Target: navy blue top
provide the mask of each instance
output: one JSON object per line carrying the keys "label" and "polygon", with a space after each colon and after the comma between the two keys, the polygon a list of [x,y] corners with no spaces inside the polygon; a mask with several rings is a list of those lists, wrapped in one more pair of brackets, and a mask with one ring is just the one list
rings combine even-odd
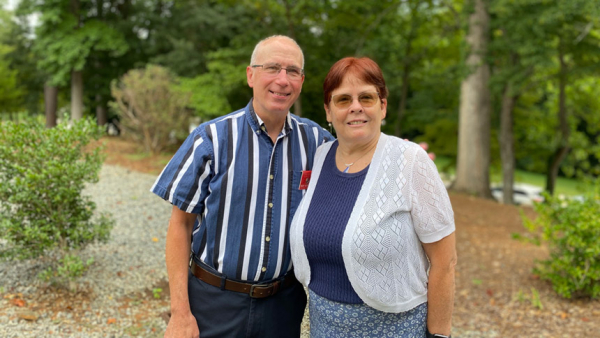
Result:
{"label": "navy blue top", "polygon": [[264,124],[254,111],[251,101],[245,108],[202,124],[192,132],[159,176],[151,191],[184,211],[198,215],[193,232],[192,250],[196,258],[230,278],[242,280],[261,281],[276,278],[285,274],[291,266],[288,232],[291,221],[304,192],[299,187],[302,171],[311,170],[317,146],[334,138],[317,124],[307,119],[288,114],[284,126],[275,143],[270,139]]}
{"label": "navy blue top", "polygon": [[344,264],[342,256],[342,240],[344,232],[369,167],[357,173],[343,173],[336,168],[335,156],[339,141],[335,141],[325,159],[306,217],[303,238],[311,273],[309,288],[318,295],[337,302],[356,304],[363,303],[351,286]]}

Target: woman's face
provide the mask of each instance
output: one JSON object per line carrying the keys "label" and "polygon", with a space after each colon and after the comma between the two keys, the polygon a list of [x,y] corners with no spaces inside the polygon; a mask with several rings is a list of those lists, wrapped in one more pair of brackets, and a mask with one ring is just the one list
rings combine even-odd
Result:
{"label": "woman's face", "polygon": [[[332,99],[325,107],[328,122],[332,123],[340,143],[361,145],[369,143],[379,136],[382,121],[386,115],[387,101],[379,99],[377,92],[377,88],[373,85],[364,82],[353,75],[346,75],[340,86],[332,91]],[[369,105],[371,99],[375,99],[375,104],[370,107],[363,107]],[[337,107],[334,102],[338,103]]]}

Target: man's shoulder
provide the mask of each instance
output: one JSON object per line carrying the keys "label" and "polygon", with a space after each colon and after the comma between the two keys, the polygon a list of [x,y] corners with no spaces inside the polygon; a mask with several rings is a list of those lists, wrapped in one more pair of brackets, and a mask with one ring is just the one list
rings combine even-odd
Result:
{"label": "man's shoulder", "polygon": [[321,127],[319,124],[307,118],[304,118],[290,113],[290,117],[292,121],[293,121],[299,125],[304,125],[312,127]]}
{"label": "man's shoulder", "polygon": [[193,132],[200,132],[200,133],[205,130],[208,126],[212,125],[216,125],[229,119],[243,116],[245,113],[246,108],[242,108],[226,114],[212,119],[207,121],[203,122],[194,129]]}

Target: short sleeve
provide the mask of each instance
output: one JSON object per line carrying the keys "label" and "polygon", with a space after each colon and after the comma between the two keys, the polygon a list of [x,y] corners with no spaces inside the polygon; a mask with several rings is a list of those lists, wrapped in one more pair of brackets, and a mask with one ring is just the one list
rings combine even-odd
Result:
{"label": "short sleeve", "polygon": [[213,175],[211,167],[212,151],[211,145],[206,136],[201,135],[199,127],[191,134],[190,134],[163,170],[152,187],[151,192],[168,201],[182,210],[189,213],[202,214],[204,207],[204,202],[208,193],[208,183]]}
{"label": "short sleeve", "polygon": [[411,214],[415,230],[421,242],[426,243],[430,243],[438,241],[455,231],[454,215],[447,191],[434,163],[423,149],[419,147],[416,151],[413,164],[411,188],[411,201],[412,203]]}

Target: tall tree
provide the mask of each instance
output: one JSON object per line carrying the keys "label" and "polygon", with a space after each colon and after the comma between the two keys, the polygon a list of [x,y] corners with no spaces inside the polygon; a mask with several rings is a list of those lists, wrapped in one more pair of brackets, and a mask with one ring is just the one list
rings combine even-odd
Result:
{"label": "tall tree", "polygon": [[121,55],[126,52],[128,46],[121,33],[97,18],[92,1],[81,2],[77,0],[51,0],[40,2],[32,0],[24,0],[19,6],[21,13],[40,13],[40,24],[36,31],[36,38],[33,46],[37,52],[39,68],[49,74],[48,84],[53,85],[65,84],[71,77],[71,110],[72,118],[77,119],[83,115],[83,79],[82,72],[86,65],[88,58],[93,51],[109,51],[115,56]]}
{"label": "tall tree", "polygon": [[490,148],[490,118],[491,111],[489,85],[490,70],[486,60],[487,48],[489,36],[489,16],[487,12],[487,2],[483,0],[473,0],[474,9],[469,18],[469,29],[467,37],[467,42],[470,48],[466,63],[471,68],[471,72],[461,84],[461,95],[459,115],[459,135],[456,179],[453,185],[453,189],[482,197],[491,197],[489,182]]}

